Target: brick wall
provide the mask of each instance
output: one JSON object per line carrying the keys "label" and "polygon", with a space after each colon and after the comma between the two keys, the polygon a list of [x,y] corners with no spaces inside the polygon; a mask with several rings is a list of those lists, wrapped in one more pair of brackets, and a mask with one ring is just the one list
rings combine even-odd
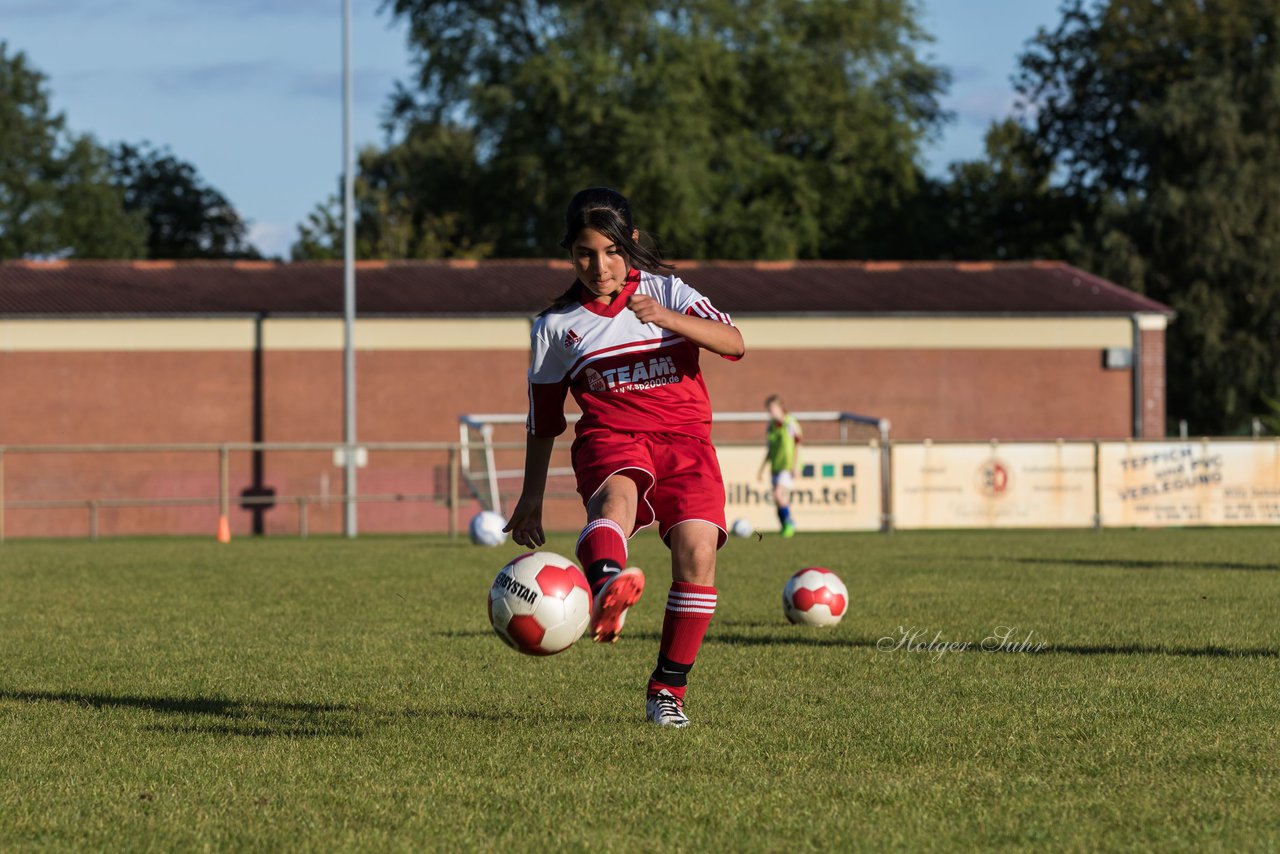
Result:
{"label": "brick wall", "polygon": [[[848,410],[892,419],[894,439],[986,439],[1123,438],[1132,430],[1130,372],[1103,370],[1095,349],[1025,350],[751,350],[748,356],[735,364],[704,353],[703,365],[714,406],[720,410],[759,410],[766,394],[780,392],[792,409]],[[238,442],[254,439],[254,360],[252,352],[0,352],[0,444]],[[511,351],[375,351],[358,356],[359,438],[364,441],[457,441],[459,413],[524,411],[526,353]],[[217,496],[217,455],[199,454],[86,456],[6,455],[6,500]],[[261,439],[272,442],[340,441],[342,434],[341,353],[331,351],[267,351],[262,358]],[[361,492],[391,495],[440,491],[446,458],[441,454],[383,454],[360,473]],[[259,460],[262,484],[282,495],[332,495],[342,491],[341,470],[324,454],[275,454]],[[213,533],[217,512],[207,507],[103,509],[99,519],[102,535],[134,533]],[[361,508],[363,531],[443,530],[447,516],[440,504],[392,503]],[[55,511],[10,509],[6,515],[8,536],[86,535],[87,507]],[[1163,432],[1163,332],[1146,332],[1143,339],[1144,429]],[[261,526],[268,533],[296,533],[300,510],[292,502],[262,513]],[[308,523],[312,532],[341,530],[340,505],[320,502],[309,506]],[[581,523],[581,508],[575,500],[560,500],[548,506],[548,525],[567,529]],[[232,460],[232,493],[254,485],[254,458],[238,453]],[[758,441],[762,426],[720,425],[716,439]],[[255,514],[238,508],[231,519],[235,533],[252,531]],[[520,469],[521,452],[503,452],[498,467]],[[519,428],[502,435],[521,440]],[[555,464],[568,464],[563,450]]]}
{"label": "brick wall", "polygon": [[1166,436],[1166,391],[1165,330],[1142,330],[1140,334],[1142,407],[1140,438],[1160,438]]}

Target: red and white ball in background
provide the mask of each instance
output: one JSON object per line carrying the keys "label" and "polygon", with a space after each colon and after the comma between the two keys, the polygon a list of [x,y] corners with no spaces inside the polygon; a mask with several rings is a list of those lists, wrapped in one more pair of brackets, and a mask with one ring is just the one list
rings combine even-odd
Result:
{"label": "red and white ball in background", "polygon": [[827,569],[819,567],[811,567],[800,570],[791,576],[784,587],[782,599],[785,614],[790,623],[817,626],[835,626],[847,611],[849,598],[846,586],[836,574]]}
{"label": "red and white ball in background", "polygon": [[590,590],[585,576],[573,562],[563,556],[548,552],[531,552],[515,558],[499,572],[489,590],[488,609],[491,624],[501,639],[515,649],[525,654],[544,656],[564,651],[581,637],[590,621],[591,605]]}

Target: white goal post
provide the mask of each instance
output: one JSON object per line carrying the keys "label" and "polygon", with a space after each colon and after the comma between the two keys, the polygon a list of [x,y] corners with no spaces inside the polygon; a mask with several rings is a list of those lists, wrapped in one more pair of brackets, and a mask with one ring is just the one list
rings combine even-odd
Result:
{"label": "white goal post", "polygon": [[[498,469],[495,450],[510,445],[494,442],[494,429],[499,426],[525,425],[527,416],[523,413],[482,413],[459,415],[460,468],[462,481],[466,488],[486,509],[502,514],[500,481],[523,477],[523,469]],[[837,424],[840,444],[848,444],[851,424],[874,429],[881,448],[887,451],[890,439],[890,423],[888,419],[840,411],[798,411],[789,413],[802,422],[824,422]],[[718,412],[713,414],[713,423],[764,423],[770,416],[761,410],[740,412]],[[548,477],[573,475],[572,469],[565,467],[553,468],[548,470]],[[566,413],[566,421],[571,425],[581,418],[580,413]]]}

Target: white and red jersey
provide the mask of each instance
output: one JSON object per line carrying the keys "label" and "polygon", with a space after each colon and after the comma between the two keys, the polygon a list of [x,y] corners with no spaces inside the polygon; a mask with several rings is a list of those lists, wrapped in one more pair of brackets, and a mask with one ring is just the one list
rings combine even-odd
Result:
{"label": "white and red jersey", "polygon": [[706,388],[699,366],[699,346],[674,333],[641,321],[625,305],[635,292],[649,296],[671,310],[733,325],[730,318],[675,275],[660,276],[633,268],[621,292],[606,306],[590,297],[550,311],[536,319],[531,336],[532,359],[529,374],[530,409],[526,428],[535,436],[557,436],[566,426],[563,409],[567,392],[571,390],[582,412],[576,433],[598,428],[631,433],[671,432],[709,439],[712,413]]}

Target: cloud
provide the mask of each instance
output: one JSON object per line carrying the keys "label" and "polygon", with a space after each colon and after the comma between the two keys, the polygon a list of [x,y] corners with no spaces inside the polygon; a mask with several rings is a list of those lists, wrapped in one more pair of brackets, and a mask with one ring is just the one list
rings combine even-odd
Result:
{"label": "cloud", "polygon": [[[248,92],[275,92],[290,98],[308,98],[333,100],[341,97],[342,78],[339,71],[326,72],[305,71],[284,66],[276,61],[236,61],[153,69],[142,72],[153,88],[166,95],[185,96],[196,94],[238,94]],[[392,91],[398,75],[389,68],[356,68],[353,74],[354,98],[359,104],[376,104],[385,100]],[[81,76],[90,81],[97,72],[83,72]]]}
{"label": "cloud", "polygon": [[163,94],[184,95],[194,92],[241,92],[262,87],[277,77],[278,69],[272,61],[234,61],[195,66],[159,69],[146,72],[154,86]]}
{"label": "cloud", "polygon": [[0,19],[75,17],[79,19],[98,18],[118,13],[129,8],[133,4],[128,0],[0,0]]}
{"label": "cloud", "polygon": [[[168,9],[158,14],[169,21],[214,15],[224,17],[255,18],[262,17],[317,18],[338,20],[340,13],[339,4],[318,0],[174,0]],[[352,0],[353,16],[378,12],[383,5],[382,0]]]}
{"label": "cloud", "polygon": [[[333,100],[341,98],[341,71],[310,71],[292,67],[273,60],[250,60],[124,70],[116,68],[88,68],[60,73],[57,79],[58,92],[83,94],[97,91],[104,86],[130,89],[141,84],[165,96],[184,97],[227,94],[264,93],[291,98]],[[353,79],[355,101],[362,105],[379,105],[390,96],[400,75],[386,67],[355,68]]]}
{"label": "cloud", "polygon": [[[375,103],[385,100],[392,91],[398,74],[386,68],[356,68],[353,72],[353,98],[360,103]],[[329,99],[341,97],[342,78],[340,72],[298,73],[292,76],[287,94],[296,97],[309,97]]]}
{"label": "cloud", "polygon": [[277,223],[255,223],[250,223],[249,232],[249,241],[266,257],[277,257],[288,258],[291,246],[297,237],[296,226]]}
{"label": "cloud", "polygon": [[973,83],[989,76],[989,70],[980,66],[970,65],[958,66],[950,68],[952,84],[964,84]]}
{"label": "cloud", "polygon": [[948,101],[947,108],[955,112],[962,123],[985,128],[994,120],[999,120],[1014,114],[1020,99],[1017,93],[1008,88],[977,87],[961,93],[955,93]]}

